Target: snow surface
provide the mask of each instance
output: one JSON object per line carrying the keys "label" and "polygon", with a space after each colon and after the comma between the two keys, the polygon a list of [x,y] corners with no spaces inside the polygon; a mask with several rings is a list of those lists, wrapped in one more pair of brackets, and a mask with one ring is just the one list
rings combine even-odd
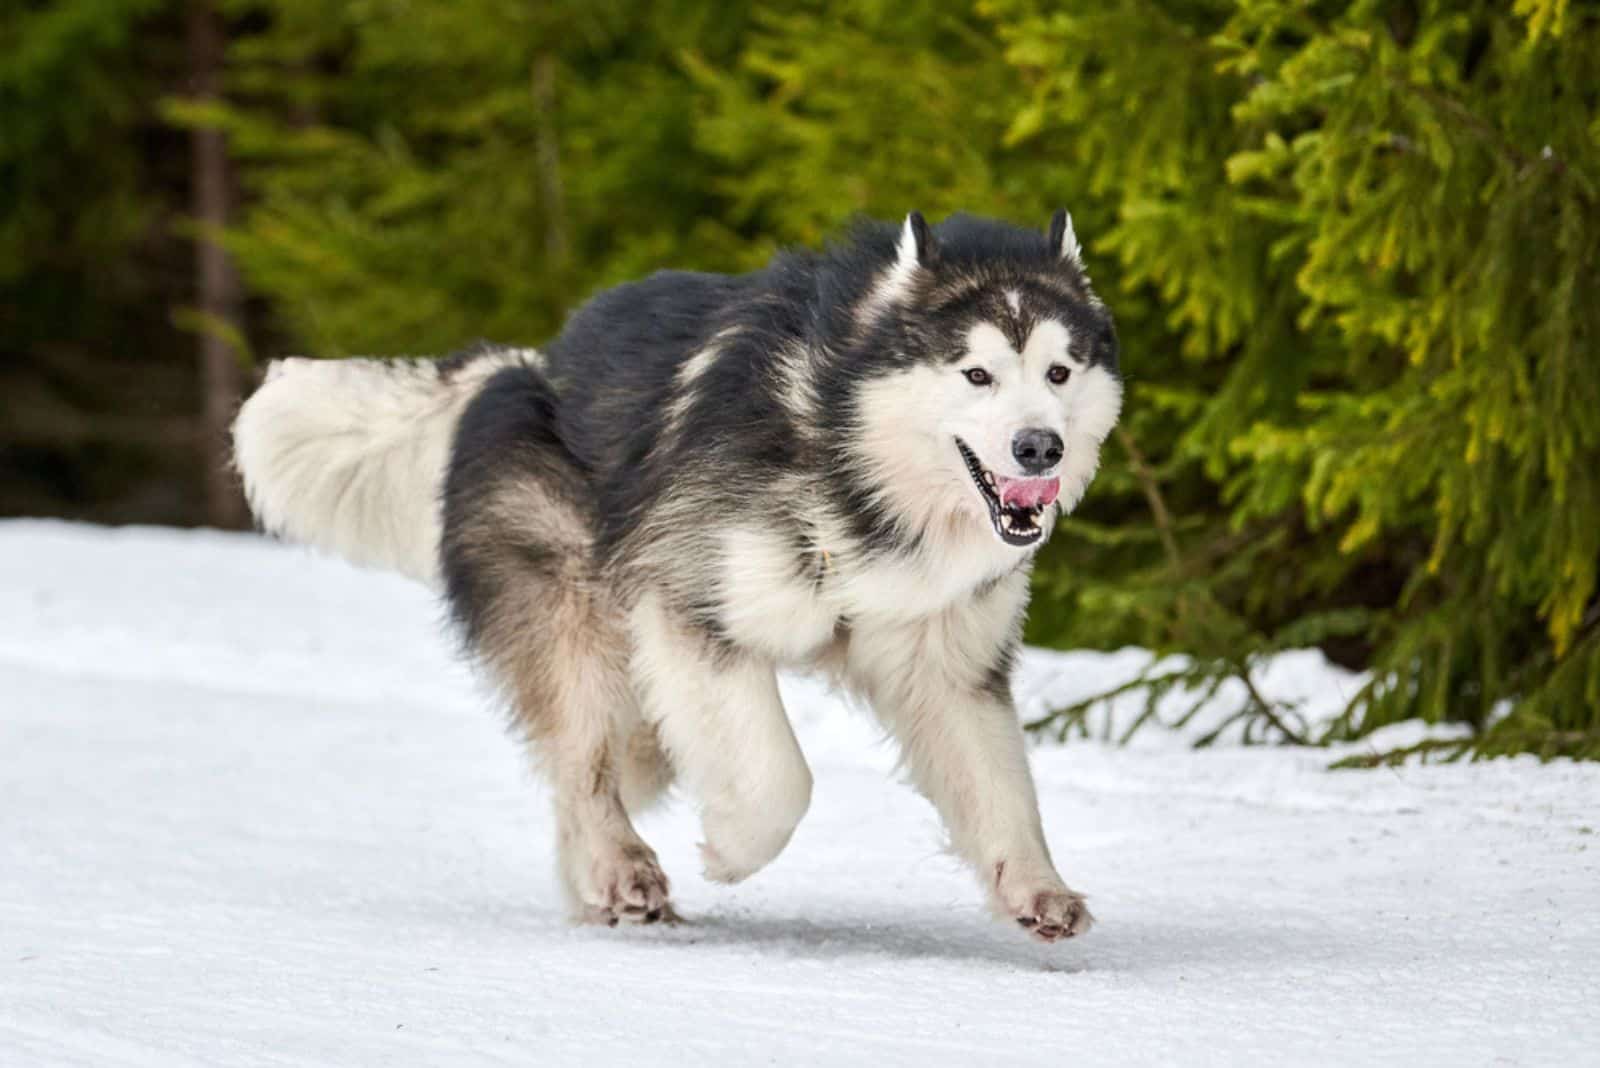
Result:
{"label": "snow surface", "polygon": [[[1100,925],[1084,939],[1044,948],[986,917],[972,879],[942,853],[932,809],[885,773],[893,762],[866,719],[803,679],[784,687],[817,778],[814,807],[785,855],[739,888],[714,887],[697,876],[693,811],[679,801],[640,821],[665,862],[687,923],[676,928],[572,929],[560,918],[547,805],[421,588],[247,536],[16,522],[0,524],[0,1064],[988,1064],[1600,1064],[1600,767],[1526,760],[1328,773],[1326,752],[1230,747],[1197,752],[1144,735],[1129,749],[1078,742],[1035,752],[1045,823],[1067,880],[1090,894]],[[1037,708],[1128,676],[1145,656],[1032,653],[1024,659],[1018,696]],[[1348,680],[1307,655],[1267,666],[1273,686],[1331,706]]]}

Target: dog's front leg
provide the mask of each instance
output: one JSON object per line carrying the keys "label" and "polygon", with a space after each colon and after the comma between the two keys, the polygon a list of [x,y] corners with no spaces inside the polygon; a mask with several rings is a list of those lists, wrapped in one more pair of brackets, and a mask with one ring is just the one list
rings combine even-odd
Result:
{"label": "dog's front leg", "polygon": [[[897,739],[914,785],[934,804],[946,828],[952,850],[975,869],[995,912],[1048,943],[1085,932],[1093,921],[1081,895],[1069,888],[1057,873],[1045,842],[1021,727],[1002,674],[973,657],[969,628],[944,618],[875,629],[859,628],[852,637],[849,658],[851,681],[869,698],[879,719]],[[965,647],[951,648],[958,639]]]}
{"label": "dog's front leg", "polygon": [[633,670],[646,718],[653,723],[681,781],[700,805],[704,839],[702,851],[707,877],[717,882],[736,883],[773,861],[788,842],[809,805],[813,780],[781,702],[774,665],[737,647],[719,641],[667,606],[654,594],[642,598],[630,616],[633,642]]}

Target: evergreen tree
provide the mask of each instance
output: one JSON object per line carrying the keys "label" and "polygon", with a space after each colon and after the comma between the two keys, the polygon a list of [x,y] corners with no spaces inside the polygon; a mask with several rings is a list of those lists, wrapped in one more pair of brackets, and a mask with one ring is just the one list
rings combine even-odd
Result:
{"label": "evergreen tree", "polygon": [[156,102],[181,83],[184,61],[182,11],[166,0],[56,0],[0,5],[0,514],[59,514],[88,519],[186,523],[202,519],[202,483],[194,454],[192,342],[174,324],[172,311],[190,301],[189,253],[178,227],[187,191],[188,154],[183,133],[161,123]]}
{"label": "evergreen tree", "polygon": [[[468,0],[446,5],[269,0],[237,9],[261,28],[233,47],[230,108],[174,108],[181,121],[224,123],[244,163],[251,206],[231,245],[278,318],[266,346],[319,352],[443,352],[479,337],[538,342],[589,291],[666,265],[728,269],[759,264],[779,242],[816,243],[855,213],[970,210],[1041,224],[1058,205],[1074,211],[1098,285],[1118,314],[1130,387],[1125,419],[1086,507],[1063,526],[1040,566],[1030,638],[1052,644],[1104,648],[1130,643],[1189,656],[1185,666],[1141,680],[1151,695],[1243,682],[1240,714],[1257,738],[1306,737],[1293,711],[1261,698],[1251,673],[1262,655],[1308,644],[1373,675],[1333,734],[1344,737],[1405,717],[1465,720],[1480,729],[1479,750],[1600,755],[1600,410],[1595,350],[1600,14],[1562,0],[1302,3],[1285,0],[1111,0],[1096,4],[985,0],[971,10],[935,3],[547,4]],[[1071,731],[1080,707],[1045,719],[1040,730]]]}
{"label": "evergreen tree", "polygon": [[552,334],[565,312],[588,292],[668,262],[727,267],[744,242],[719,224],[714,180],[691,143],[693,96],[680,56],[690,46],[715,59],[738,38],[740,15],[711,0],[687,0],[643,6],[586,2],[529,4],[490,0],[421,5],[389,1],[333,7],[307,0],[275,0],[246,8],[268,18],[265,29],[235,46],[230,109],[174,108],[180,122],[222,122],[230,131],[254,200],[232,243],[256,291],[270,295],[283,340],[325,356],[351,352],[438,353],[484,338],[533,341]]}
{"label": "evergreen tree", "polygon": [[1253,656],[1291,644],[1322,643],[1374,672],[1337,733],[1354,733],[1402,718],[1461,719],[1487,730],[1480,748],[1600,755],[1600,617],[1594,592],[1600,534],[1600,376],[1594,363],[1597,324],[1600,19],[1557,3],[1458,3],[1248,4],[1127,3],[1067,16],[1024,4],[994,3],[1016,63],[1036,86],[1012,136],[1061,136],[1085,146],[1084,181],[1114,202],[1115,221],[1094,247],[1120,260],[1124,284],[1156,297],[1178,343],[1159,353],[1133,349],[1128,451],[1109,487],[1148,499],[1154,522],[1087,517],[1061,542],[1052,588],[1070,637],[1122,637],[1199,656],[1191,677],[1246,673]]}

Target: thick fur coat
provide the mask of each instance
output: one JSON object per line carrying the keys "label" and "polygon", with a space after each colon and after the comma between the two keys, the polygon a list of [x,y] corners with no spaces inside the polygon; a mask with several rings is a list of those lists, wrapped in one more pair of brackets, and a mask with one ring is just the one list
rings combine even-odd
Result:
{"label": "thick fur coat", "polygon": [[975,869],[994,910],[1047,942],[1088,929],[1089,911],[1056,872],[1044,838],[1010,686],[1034,553],[1087,488],[1122,401],[1113,320],[1093,293],[1065,212],[1044,233],[959,215],[931,228],[914,212],[900,227],[865,223],[825,251],[782,253],[764,270],[738,277],[667,271],[595,296],[542,351],[487,347],[440,361],[283,361],[239,414],[235,455],[256,513],[266,529],[439,585],[472,650],[505,691],[515,722],[554,782],[563,880],[576,916],[609,923],[671,917],[667,878],[629,817],[676,782],[700,807],[706,875],[729,883],[752,875],[782,851],[809,803],[813,781],[779,698],[775,672],[784,667],[825,672],[866,700],[901,747],[905,769],[944,819],[952,850]]}

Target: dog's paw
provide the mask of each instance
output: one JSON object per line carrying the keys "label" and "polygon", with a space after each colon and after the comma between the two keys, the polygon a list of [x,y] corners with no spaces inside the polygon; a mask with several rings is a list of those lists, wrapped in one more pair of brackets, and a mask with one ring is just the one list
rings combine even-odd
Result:
{"label": "dog's paw", "polygon": [[787,842],[790,833],[785,829],[777,833],[764,827],[756,834],[730,834],[726,832],[714,835],[708,825],[707,839],[699,846],[706,880],[727,885],[740,883],[763,868],[775,858]]}
{"label": "dog's paw", "polygon": [[1093,918],[1082,895],[1065,888],[1058,890],[1040,891],[1027,906],[1013,915],[1017,923],[1036,938],[1047,943],[1073,937],[1088,931],[1093,924]]}
{"label": "dog's paw", "polygon": [[704,876],[708,881],[730,885],[741,881],[751,875],[752,871],[733,865],[709,842],[702,842],[699,846]]}
{"label": "dog's paw", "polygon": [[750,855],[750,851],[725,852],[710,840],[699,845],[704,877],[709,881],[726,885],[732,885],[744,881],[766,864],[768,858],[763,854]]}
{"label": "dog's paw", "polygon": [[1047,944],[1086,933],[1093,924],[1093,918],[1082,895],[1070,889],[1055,876],[1035,877],[1012,877],[1002,862],[996,865],[993,902],[995,910],[1002,916],[1011,919],[1035,938]]}
{"label": "dog's paw", "polygon": [[702,827],[705,838],[700,847],[705,876],[710,881],[727,884],[738,883],[763,868],[778,856],[789,841],[804,810],[803,806],[791,806],[791,810],[774,812],[754,807],[726,812],[707,811],[703,816]]}
{"label": "dog's paw", "polygon": [[641,845],[616,851],[605,857],[596,857],[589,869],[588,886],[580,888],[579,921],[602,924],[674,922],[678,919],[669,902],[669,883],[654,854],[648,847]]}
{"label": "dog's paw", "polygon": [[584,905],[580,908],[575,922],[587,925],[616,927],[620,924],[636,924],[645,925],[658,923],[672,925],[681,923],[682,919],[669,902],[665,902],[658,908],[643,912],[632,906],[620,909]]}

